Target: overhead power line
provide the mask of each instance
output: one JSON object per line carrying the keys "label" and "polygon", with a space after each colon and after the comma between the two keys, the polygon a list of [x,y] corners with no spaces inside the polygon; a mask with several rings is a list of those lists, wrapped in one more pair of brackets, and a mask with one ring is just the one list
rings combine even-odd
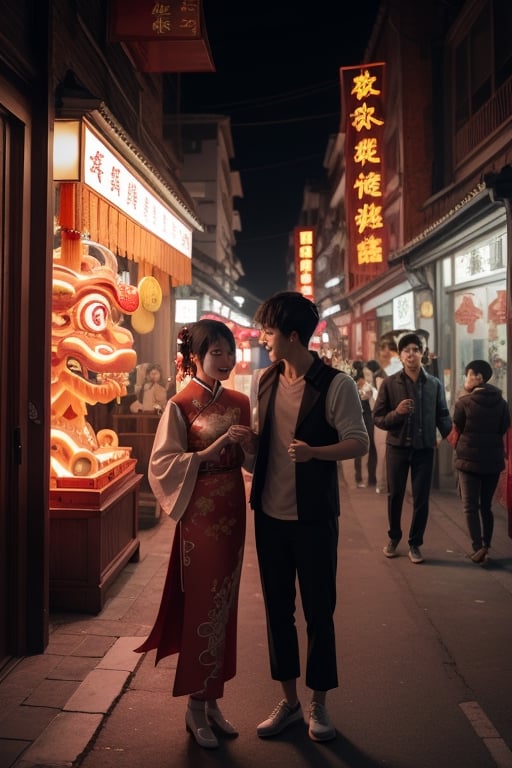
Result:
{"label": "overhead power line", "polygon": [[339,81],[325,81],[322,83],[291,90],[282,93],[270,94],[266,93],[265,95],[208,105],[208,109],[218,112],[231,112],[241,109],[246,110],[251,107],[260,108],[267,106],[272,106],[302,99],[310,98],[318,93],[324,92],[339,87]]}
{"label": "overhead power line", "polygon": [[268,121],[264,121],[244,122],[240,123],[234,122],[231,123],[232,128],[253,127],[260,127],[282,125],[288,125],[288,124],[305,122],[339,116],[339,112],[330,112],[332,113],[316,114],[299,117],[276,120]]}
{"label": "overhead power line", "polygon": [[311,160],[317,160],[324,156],[319,153],[309,155],[300,157],[289,158],[289,160],[273,163],[255,166],[245,167],[238,169],[240,173],[245,173],[253,171],[267,170],[287,166],[299,164]]}
{"label": "overhead power line", "polygon": [[231,112],[241,107],[245,109],[249,106],[260,107],[267,105],[283,104],[292,101],[308,98],[316,94],[339,87],[339,83],[334,81],[330,81],[316,86],[310,86],[281,93],[270,95],[266,94],[260,97],[254,97],[250,99],[244,99],[219,105],[219,107],[224,108],[229,107]]}

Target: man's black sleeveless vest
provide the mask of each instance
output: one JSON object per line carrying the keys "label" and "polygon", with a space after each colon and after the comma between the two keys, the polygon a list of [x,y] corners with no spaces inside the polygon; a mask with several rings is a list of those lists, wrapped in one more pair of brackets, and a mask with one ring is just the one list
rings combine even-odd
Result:
{"label": "man's black sleeveless vest", "polygon": [[[325,417],[327,392],[334,377],[341,373],[322,362],[316,353],[312,353],[313,363],[305,375],[305,386],[300,408],[294,437],[307,443],[312,446],[327,445],[336,443],[340,440],[336,430],[328,424]],[[298,514],[300,521],[313,521],[339,515],[339,496],[337,462],[314,459],[296,464],[296,492]],[[258,513],[262,511],[261,499],[267,469],[270,434],[270,420],[272,416],[279,377],[283,363],[274,363],[262,375],[259,382],[258,399],[259,424],[261,425],[259,447],[254,471],[250,502],[253,509]]]}

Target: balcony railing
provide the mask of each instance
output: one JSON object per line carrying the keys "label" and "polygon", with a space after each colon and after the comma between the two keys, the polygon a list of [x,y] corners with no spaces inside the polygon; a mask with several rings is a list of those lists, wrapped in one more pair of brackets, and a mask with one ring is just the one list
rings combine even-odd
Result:
{"label": "balcony railing", "polygon": [[454,143],[454,159],[456,168],[466,160],[480,145],[488,140],[496,130],[512,120],[512,78],[509,78],[486,104],[455,134]]}

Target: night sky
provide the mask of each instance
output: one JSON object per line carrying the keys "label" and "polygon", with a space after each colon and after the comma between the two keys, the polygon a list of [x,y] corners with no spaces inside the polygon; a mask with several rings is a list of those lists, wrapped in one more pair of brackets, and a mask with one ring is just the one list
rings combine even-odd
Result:
{"label": "night sky", "polygon": [[182,75],[182,111],[187,112],[206,112],[228,115],[231,119],[235,156],[232,166],[240,172],[244,198],[234,200],[241,216],[242,232],[236,234],[236,253],[246,273],[240,285],[261,299],[266,298],[274,292],[286,288],[285,273],[288,234],[296,225],[302,204],[304,184],[324,177],[322,164],[330,135],[339,130],[341,105],[339,67],[358,64],[363,58],[377,12],[378,0],[368,0],[348,6],[339,0],[325,0],[321,4],[290,2],[253,2],[249,0],[204,0],[207,33],[216,69],[216,73],[192,73]]}

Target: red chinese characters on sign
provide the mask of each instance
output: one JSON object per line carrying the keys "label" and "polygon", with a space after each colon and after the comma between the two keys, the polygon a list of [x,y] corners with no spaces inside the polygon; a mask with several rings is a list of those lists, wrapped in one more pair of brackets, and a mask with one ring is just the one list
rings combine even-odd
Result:
{"label": "red chinese characters on sign", "polygon": [[90,172],[98,177],[98,182],[102,183],[101,182],[104,171],[102,166],[103,166],[104,155],[97,151],[94,155],[91,155],[89,159],[91,164],[90,167]]}
{"label": "red chinese characters on sign", "polygon": [[304,228],[296,227],[294,233],[295,264],[296,286],[296,290],[309,299],[314,302],[314,262],[315,232],[313,228]]}
{"label": "red chinese characters on sign", "polygon": [[460,325],[467,325],[467,333],[474,333],[476,322],[483,317],[483,311],[473,303],[473,299],[471,295],[464,295],[460,304],[454,314],[455,316],[456,323]]}
{"label": "red chinese characters on sign", "polygon": [[384,148],[384,98],[383,94],[384,64],[380,63],[354,67],[344,67],[340,69],[343,109],[342,130],[345,134],[346,182],[345,202],[349,245],[349,267],[352,275],[370,277],[383,272],[387,265],[387,239],[383,214],[384,170],[383,152]]}
{"label": "red chinese characters on sign", "polygon": [[488,311],[488,321],[496,325],[502,324],[506,323],[506,290],[497,290],[497,297],[489,304]]}

